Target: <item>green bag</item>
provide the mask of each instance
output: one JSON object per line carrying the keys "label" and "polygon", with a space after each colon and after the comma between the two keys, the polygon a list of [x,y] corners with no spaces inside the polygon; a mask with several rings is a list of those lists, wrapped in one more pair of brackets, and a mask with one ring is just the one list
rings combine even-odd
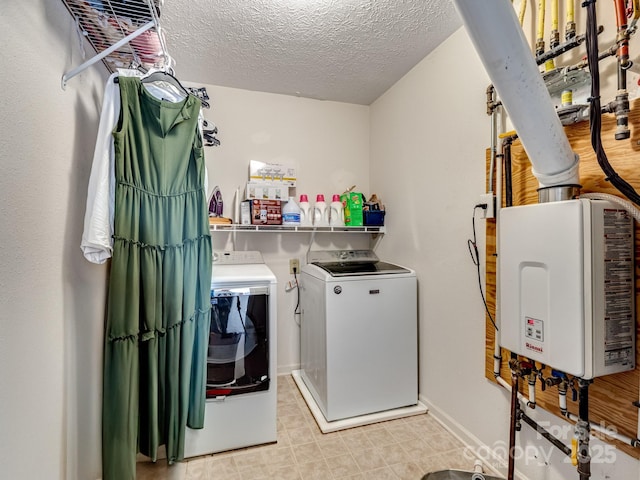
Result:
{"label": "green bag", "polygon": [[350,191],[342,194],[340,198],[343,205],[345,226],[363,226],[363,197],[362,193]]}

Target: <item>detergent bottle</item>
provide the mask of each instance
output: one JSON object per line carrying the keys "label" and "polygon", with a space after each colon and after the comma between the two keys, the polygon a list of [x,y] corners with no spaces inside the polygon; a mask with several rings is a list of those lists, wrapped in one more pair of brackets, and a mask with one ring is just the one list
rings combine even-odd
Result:
{"label": "detergent bottle", "polygon": [[343,205],[338,194],[334,194],[329,209],[329,222],[330,226],[344,226],[344,214]]}
{"label": "detergent bottle", "polygon": [[329,226],[328,217],[328,211],[327,206],[325,202],[323,194],[317,194],[316,201],[313,207],[313,226]]}
{"label": "detergent bottle", "polygon": [[312,216],[311,207],[308,201],[308,196],[305,194],[301,194],[299,203],[300,213],[300,226],[312,226],[313,221]]}

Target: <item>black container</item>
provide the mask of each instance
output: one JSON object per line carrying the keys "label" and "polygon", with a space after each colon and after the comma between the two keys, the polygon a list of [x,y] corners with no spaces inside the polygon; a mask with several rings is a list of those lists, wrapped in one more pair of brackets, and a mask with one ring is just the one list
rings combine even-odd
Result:
{"label": "black container", "polygon": [[383,226],[384,224],[385,210],[364,210],[363,213],[363,224],[366,226]]}

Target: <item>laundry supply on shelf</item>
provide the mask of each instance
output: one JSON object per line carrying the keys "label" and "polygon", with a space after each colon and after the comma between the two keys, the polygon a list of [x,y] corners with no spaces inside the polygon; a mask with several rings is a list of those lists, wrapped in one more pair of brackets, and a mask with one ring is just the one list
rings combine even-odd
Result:
{"label": "laundry supply on shelf", "polygon": [[285,225],[296,226],[300,225],[301,221],[301,210],[295,201],[294,197],[291,196],[284,206],[282,208],[282,224]]}
{"label": "laundry supply on shelf", "polygon": [[344,210],[343,205],[338,194],[334,194],[329,209],[329,224],[332,226],[345,226],[344,217]]}
{"label": "laundry supply on shelf", "polygon": [[313,207],[313,226],[329,226],[328,209],[323,194],[318,194],[316,197],[316,201]]}
{"label": "laundry supply on shelf", "polygon": [[312,224],[311,207],[308,201],[308,196],[305,194],[300,194],[300,200],[299,205],[301,212],[300,224],[303,226],[311,226]]}
{"label": "laundry supply on shelf", "polygon": [[351,190],[345,192],[340,196],[344,209],[344,221],[346,226],[363,226],[363,193],[355,192]]}

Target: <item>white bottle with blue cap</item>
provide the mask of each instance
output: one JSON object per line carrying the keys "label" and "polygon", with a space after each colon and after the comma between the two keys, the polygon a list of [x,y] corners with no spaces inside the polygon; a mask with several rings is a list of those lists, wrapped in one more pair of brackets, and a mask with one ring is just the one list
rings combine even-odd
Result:
{"label": "white bottle with blue cap", "polygon": [[290,196],[288,200],[282,209],[282,224],[292,226],[299,226],[301,223],[301,211],[299,207],[295,201],[294,197]]}

